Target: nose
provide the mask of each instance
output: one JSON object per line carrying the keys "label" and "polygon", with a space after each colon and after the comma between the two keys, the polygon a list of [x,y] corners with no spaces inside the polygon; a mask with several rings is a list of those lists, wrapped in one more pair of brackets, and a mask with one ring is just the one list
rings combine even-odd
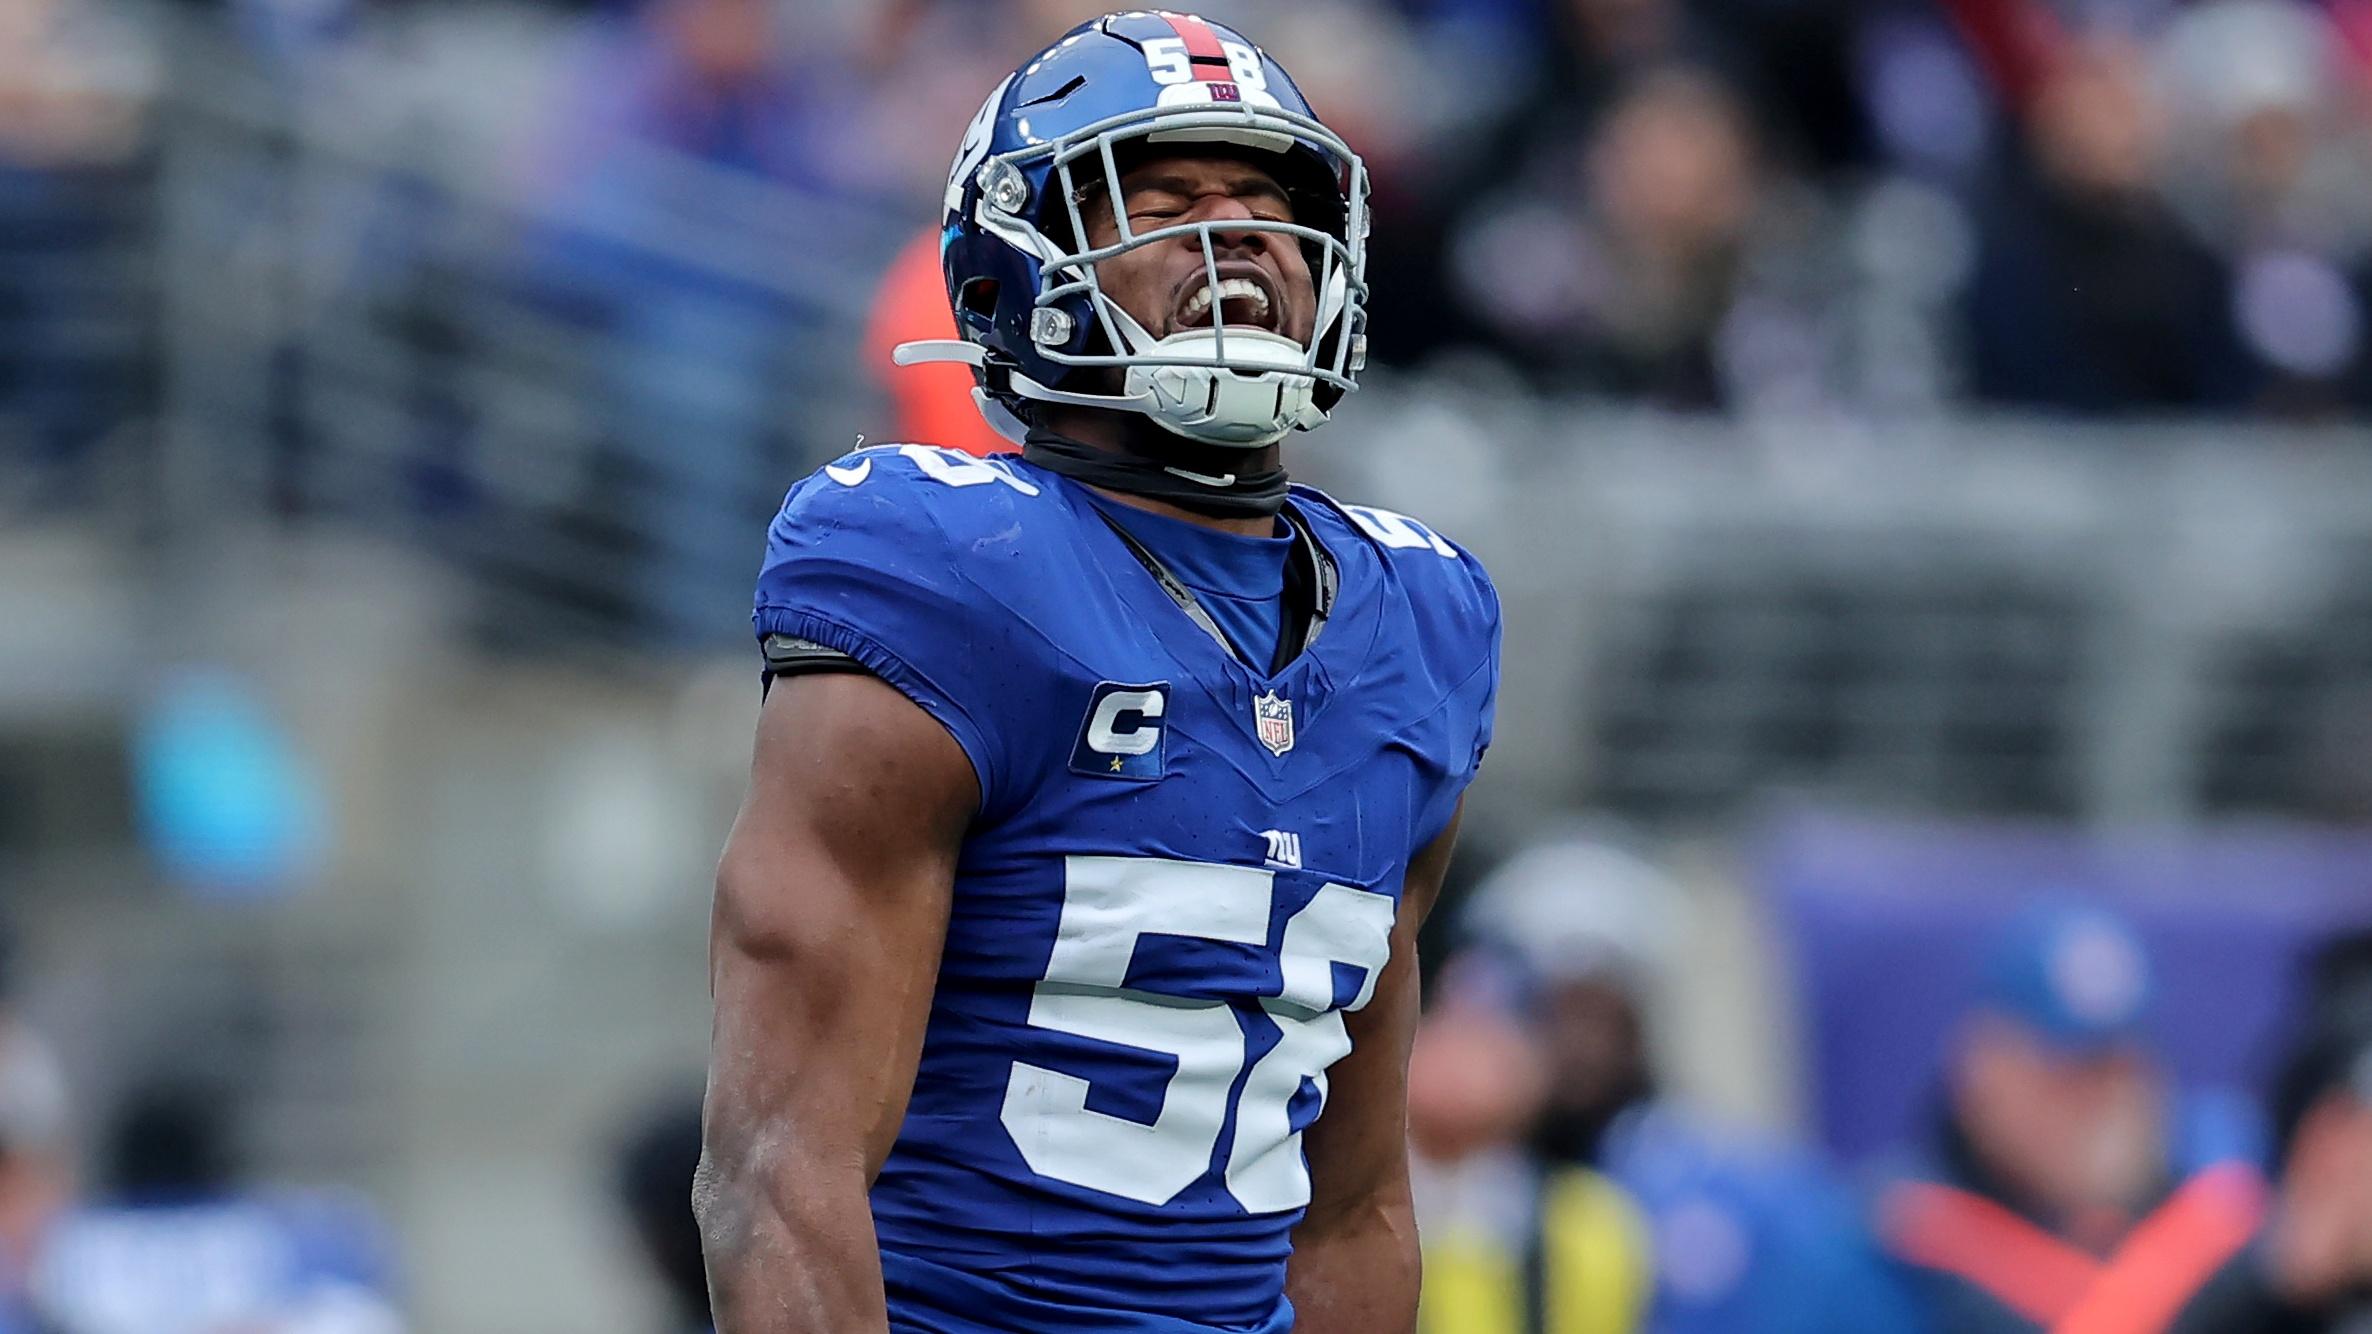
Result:
{"label": "nose", "polygon": [[[1253,220],[1257,215],[1245,201],[1225,193],[1210,193],[1197,199],[1189,216],[1191,221],[1221,223]],[[1211,229],[1214,248],[1223,253],[1257,254],[1264,250],[1272,234],[1261,230],[1231,228],[1223,225]],[[1198,250],[1200,245],[1187,238]]]}

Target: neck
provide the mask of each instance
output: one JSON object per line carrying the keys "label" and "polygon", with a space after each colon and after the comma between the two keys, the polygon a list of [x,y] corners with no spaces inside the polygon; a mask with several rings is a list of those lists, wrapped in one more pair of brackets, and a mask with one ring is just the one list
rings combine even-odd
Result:
{"label": "neck", "polygon": [[[1039,421],[1044,429],[1117,457],[1159,461],[1163,446],[1179,439],[1138,414],[1070,405],[1040,404]],[[1097,493],[1123,505],[1224,532],[1264,538],[1278,533],[1280,520],[1271,515],[1226,516],[1201,513],[1167,501],[1084,482]],[[1273,444],[1256,451],[1245,451],[1235,470],[1249,474],[1278,468],[1282,448]]]}

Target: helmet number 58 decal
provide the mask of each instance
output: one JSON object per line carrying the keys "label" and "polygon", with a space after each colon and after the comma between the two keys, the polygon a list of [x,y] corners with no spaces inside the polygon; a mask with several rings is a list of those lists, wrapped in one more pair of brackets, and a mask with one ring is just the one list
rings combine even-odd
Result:
{"label": "helmet number 58 decal", "polygon": [[[1187,40],[1177,37],[1148,39],[1140,45],[1150,73],[1156,83],[1167,86],[1188,83],[1196,78]],[[1246,43],[1222,40],[1218,44],[1226,59],[1231,80],[1249,92],[1266,92],[1266,82],[1260,54]]]}
{"label": "helmet number 58 decal", "polygon": [[1235,81],[1248,91],[1266,92],[1265,74],[1260,54],[1253,47],[1237,42],[1222,42],[1222,48],[1226,55]]}
{"label": "helmet number 58 decal", "polygon": [[960,143],[950,174],[945,195],[945,209],[950,212],[959,212],[965,186],[988,156],[998,111],[1006,93],[1015,76],[1008,76],[988,97],[969,125]]}
{"label": "helmet number 58 decal", "polygon": [[1152,76],[1158,84],[1171,85],[1188,82],[1193,76],[1191,62],[1186,43],[1183,39],[1173,37],[1146,40],[1142,45],[1142,51]]}

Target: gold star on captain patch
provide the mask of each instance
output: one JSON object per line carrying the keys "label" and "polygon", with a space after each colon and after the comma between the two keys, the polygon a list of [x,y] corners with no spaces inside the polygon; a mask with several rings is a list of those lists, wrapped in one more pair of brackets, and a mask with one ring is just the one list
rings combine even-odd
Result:
{"label": "gold star on captain patch", "polygon": [[1116,773],[1121,772],[1123,768],[1123,760],[1116,756],[1111,759],[1110,766],[1110,771]]}

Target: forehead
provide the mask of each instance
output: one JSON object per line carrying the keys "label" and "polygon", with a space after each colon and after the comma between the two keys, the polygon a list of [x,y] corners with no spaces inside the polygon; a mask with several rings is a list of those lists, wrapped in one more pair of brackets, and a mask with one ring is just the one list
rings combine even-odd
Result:
{"label": "forehead", "polygon": [[1122,163],[1121,183],[1124,191],[1165,187],[1218,188],[1239,194],[1263,189],[1281,196],[1286,192],[1274,172],[1257,160],[1201,145],[1169,151],[1156,150],[1132,164]]}

